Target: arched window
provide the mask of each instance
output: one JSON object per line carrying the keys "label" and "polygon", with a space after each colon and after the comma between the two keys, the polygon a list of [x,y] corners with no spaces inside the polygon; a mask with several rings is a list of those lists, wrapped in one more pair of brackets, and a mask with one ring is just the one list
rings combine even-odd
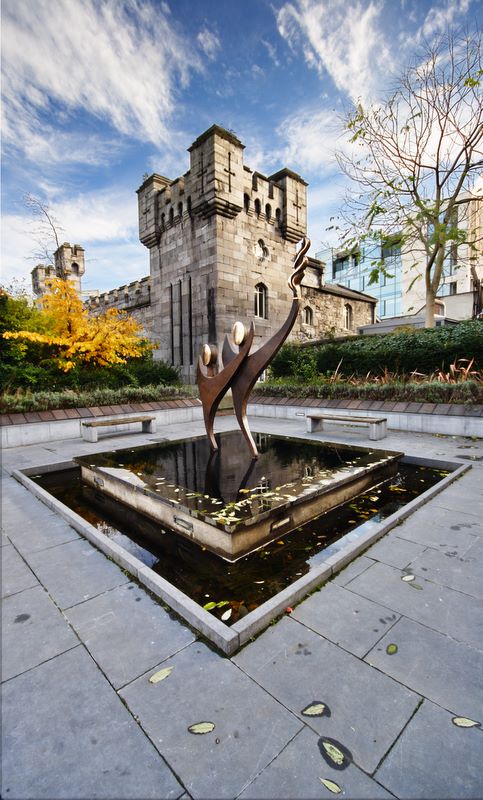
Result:
{"label": "arched window", "polygon": [[344,307],[344,328],[348,330],[352,330],[353,324],[353,313],[352,306],[347,303]]}
{"label": "arched window", "polygon": [[169,221],[170,225],[172,225],[174,221],[174,211],[173,207],[171,207],[169,213]]}
{"label": "arched window", "polygon": [[303,312],[303,318],[304,324],[309,325],[313,325],[313,310],[309,306],[305,306]]}
{"label": "arched window", "polygon": [[249,211],[250,205],[250,199],[249,195],[245,193],[244,196],[244,209],[246,213]]}
{"label": "arched window", "polygon": [[265,212],[267,220],[270,221],[272,216],[272,209],[270,204],[266,204],[265,208]]}
{"label": "arched window", "polygon": [[278,225],[280,225],[281,217],[281,212],[280,208],[277,208],[275,214],[276,220]]}
{"label": "arched window", "polygon": [[188,196],[187,199],[187,210],[189,215],[191,215],[191,196]]}
{"label": "arched window", "polygon": [[259,217],[261,212],[261,203],[259,199],[256,199],[254,204],[255,212],[256,216]]}
{"label": "arched window", "polygon": [[268,292],[267,287],[262,283],[260,283],[255,286],[254,303],[254,313],[256,317],[267,319],[268,317],[268,306],[267,302],[268,298]]}
{"label": "arched window", "polygon": [[71,265],[72,274],[75,275],[79,275],[79,267],[77,263],[75,262],[74,261]]}
{"label": "arched window", "polygon": [[181,218],[183,214],[183,204],[184,203],[180,202],[178,204],[178,214]]}

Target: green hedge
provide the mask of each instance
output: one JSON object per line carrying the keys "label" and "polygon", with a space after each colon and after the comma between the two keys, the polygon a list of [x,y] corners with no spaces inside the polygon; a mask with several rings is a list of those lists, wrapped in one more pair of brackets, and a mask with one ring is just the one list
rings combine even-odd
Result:
{"label": "green hedge", "polygon": [[474,404],[483,404],[483,384],[471,380],[453,384],[430,381],[417,383],[398,381],[386,384],[366,383],[354,384],[346,382],[326,383],[303,383],[292,381],[266,382],[257,384],[253,392],[254,396],[333,399],[352,399],[386,401]]}
{"label": "green hedge", "polygon": [[386,369],[393,373],[408,374],[415,371],[429,375],[439,369],[448,371],[450,364],[459,359],[475,359],[474,369],[483,369],[483,321],[467,321],[454,326],[447,326],[431,329],[409,329],[384,335],[358,336],[343,342],[329,342],[324,344],[303,346],[292,344],[285,345],[272,362],[271,373],[274,378],[294,377],[304,381],[314,379],[319,375],[335,371],[340,363],[340,372],[346,376],[353,375],[364,376],[368,374],[379,375]]}
{"label": "green hedge", "polygon": [[69,389],[61,391],[18,392],[14,394],[3,393],[0,397],[0,413],[17,413],[81,407],[114,405],[137,402],[148,402],[185,397],[193,397],[197,395],[196,387],[182,386],[151,385],[142,387],[129,386],[116,389],[102,388],[79,392]]}

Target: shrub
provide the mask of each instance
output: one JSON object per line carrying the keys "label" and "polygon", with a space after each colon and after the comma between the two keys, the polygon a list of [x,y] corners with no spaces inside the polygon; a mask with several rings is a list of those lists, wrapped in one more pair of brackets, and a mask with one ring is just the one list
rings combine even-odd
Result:
{"label": "shrub", "polygon": [[294,377],[304,380],[314,371],[314,358],[316,365],[315,372],[322,375],[335,371],[340,363],[340,370],[345,376],[353,375],[382,374],[385,368],[394,373],[409,374],[414,371],[425,373],[431,373],[439,369],[449,371],[450,364],[459,359],[474,359],[474,368],[483,369],[483,322],[474,320],[460,323],[454,326],[447,326],[431,329],[411,330],[403,329],[390,334],[369,336],[357,336],[343,342],[329,342],[325,344],[308,345],[286,344],[278,353],[271,365],[271,373],[275,378]]}
{"label": "shrub", "polygon": [[415,383],[404,381],[398,381],[383,384],[363,382],[358,383],[341,381],[333,383],[318,382],[305,384],[293,381],[266,382],[257,384],[253,392],[254,396],[333,399],[351,399],[383,401],[446,403],[470,404],[479,403],[483,404],[483,385],[477,381],[470,380],[463,382],[450,384],[437,381],[427,381]]}
{"label": "shrub", "polygon": [[69,389],[61,391],[45,391],[10,394],[6,393],[0,396],[0,413],[22,413],[30,411],[41,411],[54,409],[111,405],[136,402],[148,402],[181,397],[191,397],[196,396],[195,387],[185,386],[151,385],[144,387],[129,386],[115,389],[107,388],[101,388],[80,392]]}

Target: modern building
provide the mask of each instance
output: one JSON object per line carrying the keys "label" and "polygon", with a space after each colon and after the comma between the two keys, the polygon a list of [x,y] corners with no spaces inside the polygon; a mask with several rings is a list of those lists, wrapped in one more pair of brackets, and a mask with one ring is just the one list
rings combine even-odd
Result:
{"label": "modern building", "polygon": [[[315,256],[326,263],[326,284],[344,285],[353,290],[367,292],[376,297],[378,301],[376,312],[378,318],[382,321],[394,318],[419,315],[425,310],[425,293],[424,274],[426,254],[422,245],[412,246],[401,244],[400,236],[392,236],[380,241],[366,241],[363,246],[350,252],[327,249],[317,252]],[[450,248],[445,260],[444,273],[437,297],[436,311],[440,316],[458,320],[468,319],[477,316],[479,307],[477,299],[483,278],[483,198],[475,196],[468,204],[460,207],[460,220],[454,223],[459,227],[467,230],[467,241]],[[385,272],[380,272],[375,283],[370,283],[371,273],[377,264],[382,264]]]}

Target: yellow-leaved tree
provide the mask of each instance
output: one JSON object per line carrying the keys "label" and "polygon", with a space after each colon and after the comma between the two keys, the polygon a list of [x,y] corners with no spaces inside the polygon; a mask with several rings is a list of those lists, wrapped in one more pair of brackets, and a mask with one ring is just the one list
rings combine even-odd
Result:
{"label": "yellow-leaved tree", "polygon": [[49,290],[39,301],[43,332],[29,330],[7,331],[2,334],[4,338],[44,344],[52,349],[51,356],[61,371],[67,372],[81,364],[104,366],[123,363],[130,357],[139,357],[152,347],[142,336],[141,328],[135,320],[126,313],[115,309],[110,309],[97,316],[90,316],[74,288],[68,281],[57,278],[49,282]]}

